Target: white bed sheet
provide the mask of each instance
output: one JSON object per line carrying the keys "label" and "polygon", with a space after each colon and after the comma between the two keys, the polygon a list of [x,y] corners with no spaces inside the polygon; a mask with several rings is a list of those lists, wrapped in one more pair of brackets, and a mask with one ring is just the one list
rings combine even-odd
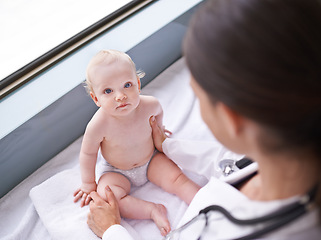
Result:
{"label": "white bed sheet", "polygon": [[[80,208],[79,204],[74,204],[72,194],[75,188],[80,185],[80,179],[78,159],[82,138],[82,136],[35,172],[0,200],[0,239],[39,239],[43,240],[50,239],[98,239],[86,225],[86,217],[89,211],[88,207]],[[163,72],[142,90],[143,95],[152,95],[158,98],[164,109],[164,125],[173,132],[173,138],[177,138],[195,140],[216,141],[200,117],[198,102],[189,85],[189,74],[183,59],[180,59]],[[185,203],[175,196],[167,193],[151,183],[147,183],[143,186],[132,190],[132,195],[146,200],[164,204],[168,210],[168,215],[172,228],[175,228],[187,207]],[[122,223],[136,239],[162,239],[161,235],[153,222],[149,220],[134,220],[124,219]],[[199,176],[187,173],[192,179],[202,185],[206,183],[205,179]]]}

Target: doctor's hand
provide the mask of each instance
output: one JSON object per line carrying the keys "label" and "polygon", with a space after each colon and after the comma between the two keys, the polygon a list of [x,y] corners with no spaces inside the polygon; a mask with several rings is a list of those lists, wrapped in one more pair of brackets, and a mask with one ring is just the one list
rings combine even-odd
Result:
{"label": "doctor's hand", "polygon": [[97,192],[90,193],[91,198],[92,200],[89,205],[90,209],[90,213],[88,214],[87,223],[91,229],[97,236],[101,238],[105,231],[111,226],[116,224],[120,224],[121,220],[118,203],[111,189],[107,186],[105,189],[105,193],[108,200],[107,202],[100,197]]}
{"label": "doctor's hand", "polygon": [[156,120],[154,116],[151,116],[149,120],[150,121],[150,125],[152,129],[152,133],[154,144],[156,148],[159,152],[163,152],[162,145],[162,144],[165,140],[167,137],[167,135],[165,133],[171,134],[171,132],[165,129],[160,128],[158,125]]}

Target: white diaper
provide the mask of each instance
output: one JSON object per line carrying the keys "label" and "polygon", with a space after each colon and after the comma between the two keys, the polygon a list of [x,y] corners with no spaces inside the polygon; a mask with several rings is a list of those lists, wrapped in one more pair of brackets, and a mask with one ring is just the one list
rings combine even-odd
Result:
{"label": "white diaper", "polygon": [[127,170],[122,170],[115,167],[109,164],[104,158],[99,149],[98,155],[96,171],[96,179],[97,183],[98,181],[102,175],[108,172],[114,172],[119,173],[126,177],[130,182],[133,186],[141,186],[147,182],[148,181],[147,174],[147,170],[150,162],[157,152],[157,150],[155,150],[152,156],[148,162],[144,165]]}

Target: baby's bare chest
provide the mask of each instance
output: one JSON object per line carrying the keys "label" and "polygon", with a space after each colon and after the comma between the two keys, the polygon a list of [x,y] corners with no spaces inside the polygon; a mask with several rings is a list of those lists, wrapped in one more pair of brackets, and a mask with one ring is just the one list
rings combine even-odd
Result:
{"label": "baby's bare chest", "polygon": [[107,132],[110,132],[106,136],[101,144],[101,150],[102,154],[107,161],[114,166],[121,169],[130,169],[136,165],[140,165],[144,164],[150,159],[151,155],[154,150],[154,146],[152,136],[152,131],[148,121],[144,121],[140,122],[136,122],[135,124],[130,124],[123,126],[115,126]]}
{"label": "baby's bare chest", "polygon": [[105,144],[107,144],[111,147],[117,147],[126,146],[127,148],[134,145],[138,145],[143,144],[147,141],[152,140],[152,134],[151,136],[152,131],[147,117],[142,119],[125,124],[119,123],[115,123],[111,125],[106,127],[104,136]]}

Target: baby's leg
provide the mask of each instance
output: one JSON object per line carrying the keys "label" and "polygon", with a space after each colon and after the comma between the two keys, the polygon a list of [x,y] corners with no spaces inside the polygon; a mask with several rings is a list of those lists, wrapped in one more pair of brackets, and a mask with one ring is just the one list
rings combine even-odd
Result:
{"label": "baby's leg", "polygon": [[108,172],[103,175],[100,179],[98,183],[97,191],[100,196],[106,201],[105,188],[108,185],[113,192],[119,204],[120,213],[122,217],[132,219],[152,219],[160,230],[162,235],[165,236],[170,230],[170,225],[167,217],[167,213],[166,209],[163,205],[145,201],[134,197],[129,195],[130,189],[130,183],[128,179],[124,176],[118,173],[112,172]]}
{"label": "baby's leg", "polygon": [[147,176],[150,181],[159,186],[168,192],[176,195],[189,205],[193,198],[200,188],[198,185],[185,176],[179,167],[171,160],[167,156],[162,153],[157,153],[151,161],[149,165]]}

